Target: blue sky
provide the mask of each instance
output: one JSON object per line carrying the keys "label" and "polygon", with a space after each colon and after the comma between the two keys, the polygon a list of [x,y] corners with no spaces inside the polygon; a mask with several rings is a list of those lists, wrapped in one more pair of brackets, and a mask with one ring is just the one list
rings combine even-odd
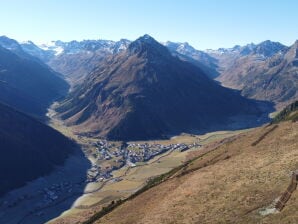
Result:
{"label": "blue sky", "polygon": [[226,47],[231,47],[237,44],[241,45],[252,42],[257,43],[268,39],[290,45],[298,38],[298,17],[297,12],[298,0],[166,0],[8,0],[0,0],[1,5],[0,12],[0,35],[4,35],[20,41],[27,40],[32,40],[36,42],[45,42],[59,39],[63,41],[89,39],[105,39],[118,40],[122,38],[133,40],[147,32],[159,41],[172,41],[187,42],[199,49]]}

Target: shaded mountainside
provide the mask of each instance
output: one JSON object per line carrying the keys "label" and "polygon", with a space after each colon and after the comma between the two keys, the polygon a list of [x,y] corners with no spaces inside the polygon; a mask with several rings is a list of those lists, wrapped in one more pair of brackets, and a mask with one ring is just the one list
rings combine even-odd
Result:
{"label": "shaded mountainside", "polygon": [[291,180],[291,173],[298,169],[297,159],[298,139],[298,122],[284,122],[279,124],[259,128],[246,133],[211,144],[202,149],[189,153],[189,161],[166,174],[151,179],[146,186],[126,200],[114,202],[84,223],[91,223],[102,224],[106,223],[133,224],[143,224],[148,223],[155,224],[184,223],[269,223],[275,224],[286,223],[297,224],[298,206],[298,189],[294,190],[291,197],[282,212],[276,212],[273,205],[276,201],[288,187]]}
{"label": "shaded mountainside", "polygon": [[217,79],[225,86],[241,90],[242,96],[260,100],[267,100],[276,103],[278,108],[280,108],[298,98],[298,85],[297,42],[289,48],[275,42],[266,41],[256,45],[250,45],[243,47],[236,48],[230,51],[223,52],[220,54],[210,54],[218,59],[221,74]]}
{"label": "shaded mountainside", "polygon": [[20,187],[27,182],[46,174],[50,173],[57,165],[62,165],[65,160],[75,147],[74,143],[55,130],[33,119],[28,116],[0,103],[0,196],[9,191],[15,188]]}
{"label": "shaded mountainside", "polygon": [[0,43],[0,101],[28,114],[41,118],[45,115],[48,107],[51,103],[67,93],[69,85],[63,80],[59,74],[55,72],[46,65],[42,63],[39,59],[29,56],[24,52],[18,50],[15,55],[15,50],[11,49],[12,51],[3,48]]}
{"label": "shaded mountainside", "polygon": [[[93,72],[89,74],[84,83],[78,86],[57,109],[68,125],[72,125],[82,133],[105,137],[120,140],[158,138],[182,132],[208,130],[230,122],[227,118],[237,115],[260,115],[260,111],[256,107],[255,103],[245,99],[236,92],[222,87],[206,76],[203,71],[196,66],[172,56],[168,49],[157,42],[151,36],[145,35],[130,44],[127,50],[108,58],[97,67]],[[252,120],[256,120],[255,116]]]}

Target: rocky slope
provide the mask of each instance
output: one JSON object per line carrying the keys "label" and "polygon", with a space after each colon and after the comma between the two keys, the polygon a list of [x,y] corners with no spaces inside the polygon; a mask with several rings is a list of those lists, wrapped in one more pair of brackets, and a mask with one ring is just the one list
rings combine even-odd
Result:
{"label": "rocky slope", "polygon": [[220,75],[217,79],[225,86],[240,90],[243,96],[255,99],[274,102],[277,106],[279,108],[289,103],[298,98],[297,53],[297,42],[289,48],[276,42],[265,41],[257,45],[251,44],[243,47],[237,46],[232,49],[222,50],[219,52],[211,52],[210,55],[218,59],[218,62]]}
{"label": "rocky slope", "polygon": [[[243,98],[236,92],[222,87],[207,77],[204,72],[197,67],[189,63],[172,56],[168,49],[157,42],[151,36],[145,35],[130,44],[127,50],[112,56],[101,62],[95,70],[89,74],[83,84],[79,85],[57,109],[68,125],[72,125],[82,133],[90,134],[120,140],[158,138],[168,135],[188,131],[202,131],[217,128],[230,122],[227,118],[238,115],[259,115],[260,111],[256,107],[254,103]],[[250,119],[246,117],[248,122],[257,118]]]}

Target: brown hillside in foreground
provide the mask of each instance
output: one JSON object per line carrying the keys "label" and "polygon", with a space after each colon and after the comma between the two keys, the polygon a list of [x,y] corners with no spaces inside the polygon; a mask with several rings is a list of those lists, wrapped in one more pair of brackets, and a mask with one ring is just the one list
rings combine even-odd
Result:
{"label": "brown hillside in foreground", "polygon": [[107,223],[111,224],[158,223],[258,223],[297,223],[298,217],[298,194],[296,190],[281,213],[272,214],[264,216],[260,214],[284,192],[290,183],[291,171],[298,169],[298,123],[286,122],[278,124],[275,129],[274,126],[262,127],[242,135],[235,139],[196,159],[185,168],[179,171],[172,178],[157,186],[152,188],[133,199],[126,202],[96,222],[100,224]]}

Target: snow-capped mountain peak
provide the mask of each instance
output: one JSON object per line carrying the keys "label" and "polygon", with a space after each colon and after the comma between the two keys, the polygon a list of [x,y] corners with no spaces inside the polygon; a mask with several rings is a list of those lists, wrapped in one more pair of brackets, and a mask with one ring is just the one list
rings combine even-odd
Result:
{"label": "snow-capped mountain peak", "polygon": [[59,41],[52,41],[45,43],[37,45],[39,48],[45,51],[49,51],[54,52],[54,55],[57,56],[61,54],[62,52],[63,54],[64,48],[64,42],[57,40]]}

